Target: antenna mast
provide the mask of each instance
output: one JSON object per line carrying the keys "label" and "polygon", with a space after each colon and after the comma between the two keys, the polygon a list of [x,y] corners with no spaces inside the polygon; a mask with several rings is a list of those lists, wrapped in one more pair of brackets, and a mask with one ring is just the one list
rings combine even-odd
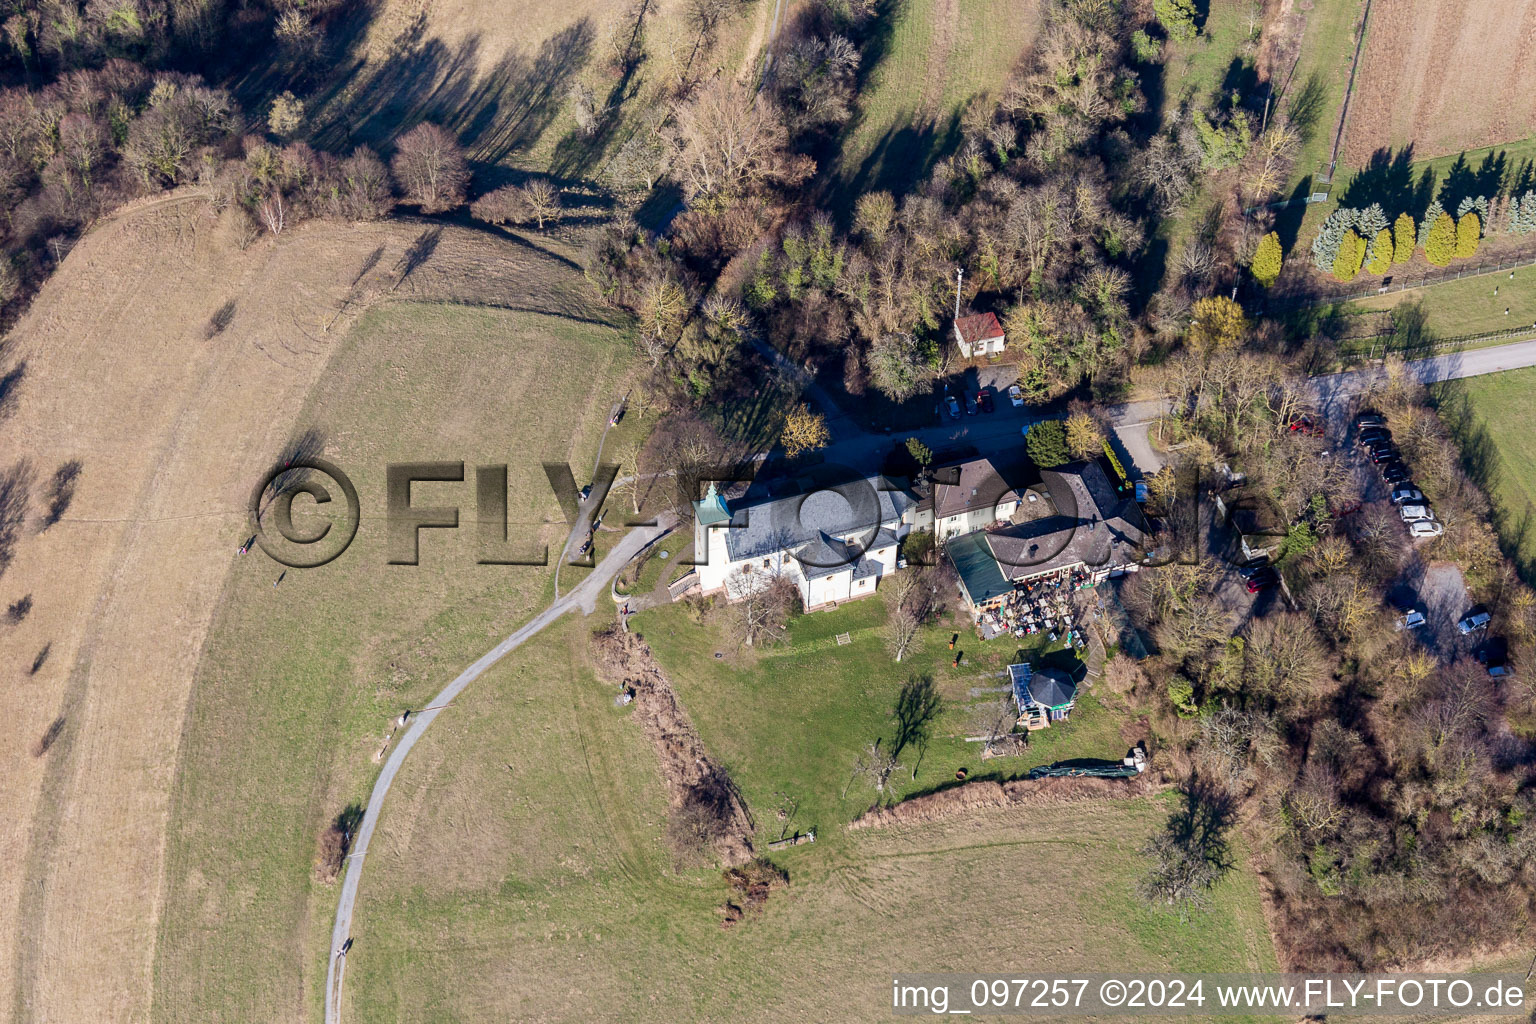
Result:
{"label": "antenna mast", "polygon": [[958,319],[960,315],[960,304],[963,275],[963,268],[957,267],[957,286],[955,304],[955,319]]}

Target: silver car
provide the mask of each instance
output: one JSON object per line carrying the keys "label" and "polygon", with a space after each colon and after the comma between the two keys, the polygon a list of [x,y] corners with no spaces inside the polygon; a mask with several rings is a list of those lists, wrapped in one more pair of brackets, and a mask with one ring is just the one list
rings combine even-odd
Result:
{"label": "silver car", "polygon": [[1400,516],[1405,523],[1433,520],[1434,516],[1426,505],[1405,505],[1400,508]]}
{"label": "silver car", "polygon": [[1422,538],[1437,537],[1443,534],[1444,529],[1441,523],[1431,520],[1420,520],[1408,524],[1408,531],[1411,538]]}

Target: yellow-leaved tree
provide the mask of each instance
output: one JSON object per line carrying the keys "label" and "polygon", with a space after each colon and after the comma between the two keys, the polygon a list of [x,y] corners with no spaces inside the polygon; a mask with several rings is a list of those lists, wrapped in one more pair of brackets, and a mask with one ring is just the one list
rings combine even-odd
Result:
{"label": "yellow-leaved tree", "polygon": [[1283,265],[1283,251],[1277,232],[1270,232],[1261,239],[1255,251],[1250,269],[1256,281],[1265,287],[1269,287],[1277,280]]}
{"label": "yellow-leaved tree", "polygon": [[804,403],[788,413],[780,439],[788,457],[793,458],[803,453],[824,447],[830,442],[830,433],[823,414],[811,412]]}
{"label": "yellow-leaved tree", "polygon": [[1240,304],[1222,295],[1198,300],[1190,307],[1192,316],[1188,339],[1192,346],[1203,352],[1229,349],[1235,346],[1249,328],[1249,323]]}

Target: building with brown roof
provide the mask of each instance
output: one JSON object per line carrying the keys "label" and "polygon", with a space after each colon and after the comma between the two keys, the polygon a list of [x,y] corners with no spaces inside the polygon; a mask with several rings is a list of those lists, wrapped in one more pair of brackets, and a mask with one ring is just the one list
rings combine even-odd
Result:
{"label": "building with brown roof", "polygon": [[966,358],[997,355],[1004,351],[1005,335],[995,314],[989,312],[956,318],[953,323],[953,332],[956,343],[962,355]]}
{"label": "building with brown roof", "polygon": [[1139,568],[1149,549],[1148,525],[1132,494],[1116,491],[1098,462],[1078,462],[1040,472],[1050,507],[1034,518],[995,529],[951,538],[944,549],[960,576],[962,591],[975,614],[999,604],[1018,587],[1040,579],[1069,577],[1081,585],[1096,583],[1111,575]]}
{"label": "building with brown roof", "polygon": [[936,543],[941,544],[950,538],[985,528],[997,522],[1010,520],[1017,511],[1023,490],[1038,478],[1025,479],[1018,465],[1002,465],[995,458],[983,456],[936,467],[932,471],[933,526]]}

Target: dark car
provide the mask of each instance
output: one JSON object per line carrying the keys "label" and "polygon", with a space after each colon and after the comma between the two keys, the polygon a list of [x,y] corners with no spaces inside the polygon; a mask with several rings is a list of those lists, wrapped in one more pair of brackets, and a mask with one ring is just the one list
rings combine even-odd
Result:
{"label": "dark car", "polygon": [[1400,462],[1391,462],[1382,467],[1382,476],[1389,483],[1398,483],[1407,480],[1409,475],[1405,466]]}
{"label": "dark car", "polygon": [[1389,446],[1371,450],[1370,457],[1372,462],[1379,465],[1392,462],[1399,461],[1399,453],[1396,448]]}
{"label": "dark car", "polygon": [[983,413],[992,413],[995,407],[994,400],[994,394],[991,388],[983,388],[978,393],[978,402]]}
{"label": "dark car", "polygon": [[1263,590],[1276,585],[1279,581],[1279,575],[1271,568],[1259,572],[1247,581],[1247,591],[1251,594],[1256,594]]}
{"label": "dark car", "polygon": [[962,393],[965,415],[975,415],[977,412],[976,400],[967,392]]}
{"label": "dark car", "polygon": [[1267,558],[1260,558],[1249,561],[1238,568],[1239,575],[1245,579],[1251,579],[1258,575],[1273,571]]}
{"label": "dark car", "polygon": [[1391,441],[1391,436],[1390,432],[1383,429],[1375,429],[1373,430],[1361,432],[1358,438],[1358,443],[1363,447],[1368,447],[1372,445]]}
{"label": "dark car", "polygon": [[1357,429],[1363,430],[1369,427],[1385,427],[1386,419],[1379,413],[1373,410],[1363,410],[1355,417],[1354,424]]}

